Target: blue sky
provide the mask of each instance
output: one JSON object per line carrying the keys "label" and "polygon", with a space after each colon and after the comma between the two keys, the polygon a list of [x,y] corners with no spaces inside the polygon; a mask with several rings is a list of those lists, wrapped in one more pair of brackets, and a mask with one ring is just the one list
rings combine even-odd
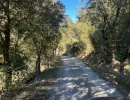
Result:
{"label": "blue sky", "polygon": [[83,6],[85,4],[82,2],[79,1],[81,0],[60,0],[65,6],[66,10],[66,14],[70,16],[70,18],[74,21],[72,22],[76,22],[77,19],[76,18],[78,12],[77,7],[78,6]]}

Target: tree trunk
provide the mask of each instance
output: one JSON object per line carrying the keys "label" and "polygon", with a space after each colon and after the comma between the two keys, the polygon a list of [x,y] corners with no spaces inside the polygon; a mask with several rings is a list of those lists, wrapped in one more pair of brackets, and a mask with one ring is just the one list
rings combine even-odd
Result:
{"label": "tree trunk", "polygon": [[40,61],[41,59],[39,54],[37,55],[36,68],[36,75],[39,75],[40,73]]}
{"label": "tree trunk", "polygon": [[4,3],[4,7],[5,19],[6,19],[4,27],[5,27],[5,30],[3,31],[4,35],[4,39],[5,37],[3,44],[3,49],[2,47],[3,52],[4,62],[5,67],[7,67],[6,70],[7,68],[6,73],[6,85],[5,83],[6,89],[10,89],[9,88],[12,83],[12,72],[10,67],[11,67],[10,59],[9,55],[10,41],[10,34],[11,26],[10,28],[11,23],[10,16],[10,2],[12,1],[8,0],[5,0]]}
{"label": "tree trunk", "polygon": [[53,56],[57,55],[56,54],[56,50],[54,48],[53,50]]}
{"label": "tree trunk", "polygon": [[5,39],[3,51],[4,63],[8,65],[10,65],[9,53],[10,41],[10,30],[8,29],[4,32],[5,36]]}
{"label": "tree trunk", "polygon": [[50,68],[50,60],[48,60],[48,68]]}
{"label": "tree trunk", "polygon": [[53,49],[53,56],[56,56],[56,52],[57,48]]}
{"label": "tree trunk", "polygon": [[5,87],[6,85],[6,89],[9,89],[12,83],[12,70],[11,72],[12,68],[10,68],[11,66],[9,54],[10,42],[10,31],[9,26],[4,32],[5,36],[5,40],[3,50],[4,63],[5,67],[8,67],[6,73],[6,83]]}
{"label": "tree trunk", "polygon": [[119,71],[123,76],[124,74],[124,65],[125,67],[124,62],[120,62],[120,67]]}

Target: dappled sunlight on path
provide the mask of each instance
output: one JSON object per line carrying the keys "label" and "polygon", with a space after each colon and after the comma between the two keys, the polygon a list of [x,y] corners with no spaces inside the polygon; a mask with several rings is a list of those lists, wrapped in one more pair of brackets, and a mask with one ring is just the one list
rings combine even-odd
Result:
{"label": "dappled sunlight on path", "polygon": [[[108,82],[107,82],[102,79],[94,72],[81,61],[79,59],[62,56],[61,59],[63,60],[63,64],[60,68],[53,70],[54,69],[50,69],[51,75],[47,75],[49,76],[48,78],[44,78],[45,74],[46,76],[48,72],[41,74],[41,77],[35,82],[31,84],[27,88],[28,91],[24,92],[23,92],[25,96],[24,95],[24,99],[35,100],[89,100],[90,98],[99,97],[118,97],[122,96],[116,89],[113,85]],[[21,100],[23,100],[22,98]],[[35,98],[37,99],[34,99]]]}
{"label": "dappled sunlight on path", "polygon": [[88,67],[82,62],[79,60],[75,58],[71,58],[63,56],[61,58],[64,62],[62,69],[60,69],[59,74],[58,76],[62,75],[62,77],[58,79],[57,80],[57,85],[56,92],[57,94],[56,99],[61,100],[81,100],[86,99],[92,97],[106,97],[121,96],[121,94],[117,91],[116,90],[110,83],[103,80],[95,73]]}

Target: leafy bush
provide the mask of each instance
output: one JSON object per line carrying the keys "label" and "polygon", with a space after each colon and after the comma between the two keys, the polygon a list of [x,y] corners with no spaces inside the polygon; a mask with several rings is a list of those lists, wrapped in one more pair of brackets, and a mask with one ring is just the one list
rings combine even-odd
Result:
{"label": "leafy bush", "polygon": [[[12,54],[10,55],[11,59],[11,65],[12,69],[17,68],[26,64],[26,62],[28,59],[29,58],[21,53],[16,53],[18,54]],[[20,69],[19,68],[19,70],[20,70]]]}
{"label": "leafy bush", "polygon": [[100,31],[96,31],[95,33],[91,34],[90,33],[90,38],[92,45],[94,49],[94,50],[98,56],[100,60],[100,61],[104,61],[108,63],[110,63],[112,60],[112,47],[110,41],[106,40],[104,40],[102,35]]}
{"label": "leafy bush", "polygon": [[62,62],[59,56],[55,56],[53,59],[51,66],[54,67],[59,67],[62,63]]}
{"label": "leafy bush", "polygon": [[84,42],[80,41],[76,42],[75,42],[69,47],[71,47],[70,50],[70,55],[73,56],[77,56],[81,54],[85,49],[85,45]]}

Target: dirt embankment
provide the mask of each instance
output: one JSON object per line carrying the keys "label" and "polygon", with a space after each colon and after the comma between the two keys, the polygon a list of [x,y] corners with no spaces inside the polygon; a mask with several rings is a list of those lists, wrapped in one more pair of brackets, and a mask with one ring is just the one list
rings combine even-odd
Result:
{"label": "dirt embankment", "polygon": [[127,59],[125,63],[126,64],[125,67],[124,75],[122,75],[124,76],[120,75],[119,70],[119,62],[115,60],[111,61],[113,62],[109,64],[104,63],[99,61],[98,57],[93,53],[92,53],[88,55],[86,55],[86,56],[82,58],[84,62],[96,72],[103,78],[106,80],[111,82],[116,85],[117,89],[122,92],[125,96],[129,96],[130,98],[130,59]]}

